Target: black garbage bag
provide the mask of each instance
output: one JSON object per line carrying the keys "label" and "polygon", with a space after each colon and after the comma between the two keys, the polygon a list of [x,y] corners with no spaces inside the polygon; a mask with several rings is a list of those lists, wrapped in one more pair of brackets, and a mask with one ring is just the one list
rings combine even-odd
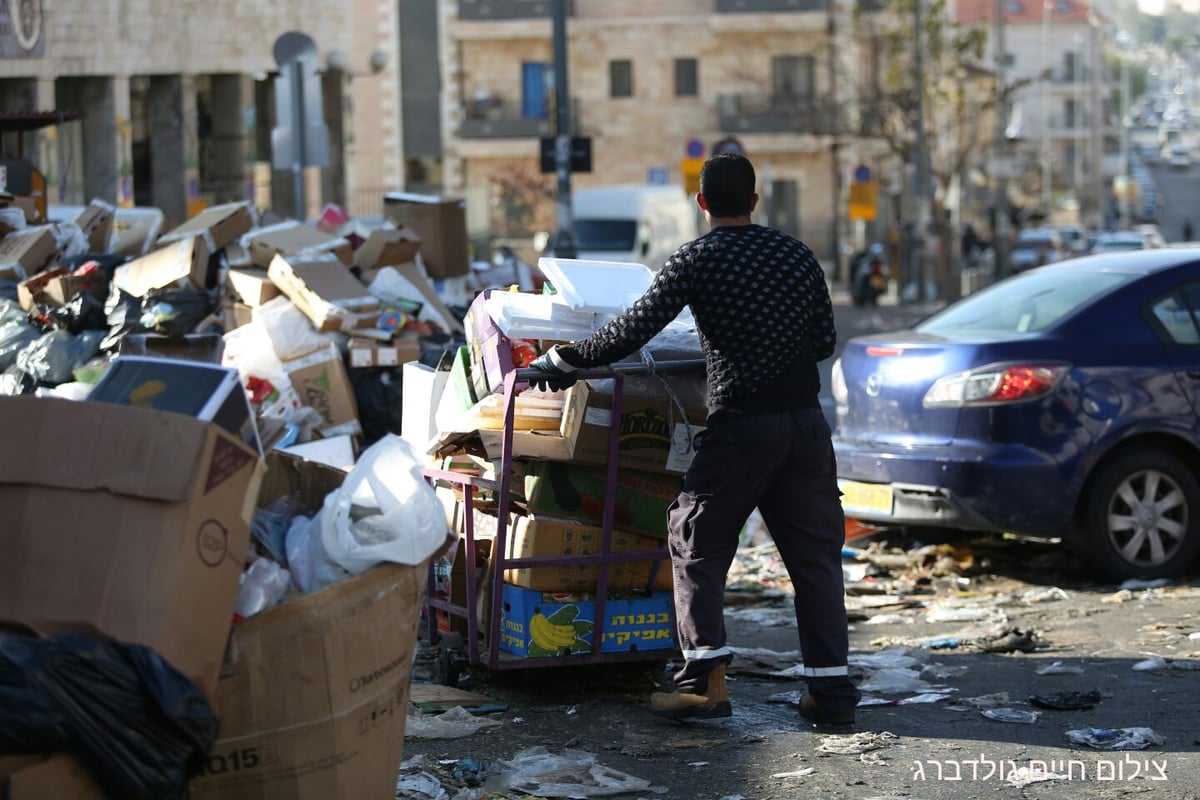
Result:
{"label": "black garbage bag", "polygon": [[63,306],[56,306],[48,304],[35,304],[30,314],[31,318],[46,326],[67,331],[76,334],[86,330],[105,331],[108,327],[104,303],[92,294],[85,292],[79,294]]}
{"label": "black garbage bag", "polygon": [[0,396],[14,396],[34,393],[37,387],[37,381],[13,363],[0,374]]}
{"label": "black garbage bag", "polygon": [[382,368],[349,368],[347,372],[355,396],[359,420],[362,427],[362,445],[364,449],[388,434],[399,435],[401,431],[402,387],[403,367],[399,366]]}
{"label": "black garbage bag", "polygon": [[137,800],[186,798],[188,778],[200,771],[216,740],[218,721],[198,686],[147,647],[99,640],[79,634],[64,634],[44,639],[15,635],[0,635],[0,754],[69,752],[80,758],[110,797]]}
{"label": "black garbage bag", "polygon": [[155,290],[142,297],[132,295],[114,286],[110,292],[105,308],[109,332],[100,345],[102,351],[115,352],[124,336],[131,333],[157,333],[170,336],[182,336],[196,331],[197,326],[213,313],[218,305],[217,293],[194,288]]}
{"label": "black garbage bag", "polygon": [[35,342],[19,352],[16,358],[16,366],[42,385],[55,386],[72,380],[75,369],[82,366],[98,353],[102,334],[98,331],[85,331],[78,335],[62,330],[55,330],[45,334]]}

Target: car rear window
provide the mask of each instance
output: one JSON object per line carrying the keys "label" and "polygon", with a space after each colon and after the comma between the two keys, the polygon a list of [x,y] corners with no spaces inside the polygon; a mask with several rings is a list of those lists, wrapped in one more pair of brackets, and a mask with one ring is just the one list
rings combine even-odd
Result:
{"label": "car rear window", "polygon": [[948,307],[915,327],[918,332],[948,337],[1039,332],[1048,329],[1102,295],[1133,278],[1132,273],[1098,272],[1082,272],[1076,269],[1051,269],[1026,273],[984,289]]}

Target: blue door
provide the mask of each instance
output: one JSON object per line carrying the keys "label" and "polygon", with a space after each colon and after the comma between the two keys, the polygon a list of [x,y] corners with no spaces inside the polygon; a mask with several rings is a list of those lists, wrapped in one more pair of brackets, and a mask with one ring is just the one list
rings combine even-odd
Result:
{"label": "blue door", "polygon": [[528,119],[547,119],[549,115],[549,100],[553,74],[548,63],[540,62],[524,62],[522,66],[522,117]]}

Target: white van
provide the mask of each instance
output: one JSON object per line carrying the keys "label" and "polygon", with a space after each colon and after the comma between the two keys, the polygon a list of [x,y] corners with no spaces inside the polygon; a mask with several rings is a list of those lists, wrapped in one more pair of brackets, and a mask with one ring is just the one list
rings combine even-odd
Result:
{"label": "white van", "polygon": [[676,248],[698,236],[698,208],[680,186],[640,185],[633,184],[579,190],[573,193],[574,230],[579,259],[643,264],[653,270],[659,270]]}

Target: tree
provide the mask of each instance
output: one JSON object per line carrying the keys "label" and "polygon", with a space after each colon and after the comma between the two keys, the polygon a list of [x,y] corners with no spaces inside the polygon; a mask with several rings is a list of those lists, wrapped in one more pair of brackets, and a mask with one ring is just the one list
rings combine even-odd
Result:
{"label": "tree", "polygon": [[[873,49],[882,69],[859,84],[857,96],[863,122],[862,133],[882,141],[901,163],[915,166],[920,158],[918,130],[923,130],[933,191],[924,199],[945,253],[954,252],[956,232],[944,224],[938,199],[946,197],[955,178],[965,175],[970,167],[983,162],[993,140],[993,114],[1008,107],[1011,97],[1031,81],[1015,81],[1003,87],[997,98],[994,74],[983,64],[990,26],[960,24],[951,17],[946,0],[894,0],[871,40],[863,44]],[[915,24],[919,10],[921,23],[921,74],[916,76]]]}

